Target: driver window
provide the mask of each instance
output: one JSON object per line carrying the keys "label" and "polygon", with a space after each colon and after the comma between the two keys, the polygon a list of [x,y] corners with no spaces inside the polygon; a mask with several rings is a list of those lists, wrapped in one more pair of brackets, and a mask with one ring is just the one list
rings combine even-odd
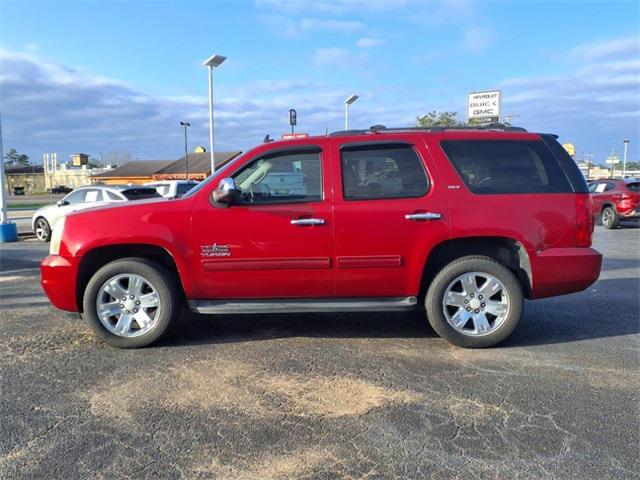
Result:
{"label": "driver window", "polygon": [[322,200],[321,160],[319,151],[311,153],[282,153],[261,158],[252,162],[237,173],[233,177],[237,187],[240,191],[239,203],[249,204],[268,203],[310,202]]}

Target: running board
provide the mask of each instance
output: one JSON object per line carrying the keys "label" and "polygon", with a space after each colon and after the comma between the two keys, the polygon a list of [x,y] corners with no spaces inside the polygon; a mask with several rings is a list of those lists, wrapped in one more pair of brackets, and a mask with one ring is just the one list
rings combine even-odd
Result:
{"label": "running board", "polygon": [[201,314],[242,314],[265,313],[338,312],[381,311],[397,311],[415,308],[417,304],[417,299],[414,295],[407,297],[375,298],[331,299],[284,299],[264,300],[260,299],[238,300],[192,300],[188,302],[190,309]]}

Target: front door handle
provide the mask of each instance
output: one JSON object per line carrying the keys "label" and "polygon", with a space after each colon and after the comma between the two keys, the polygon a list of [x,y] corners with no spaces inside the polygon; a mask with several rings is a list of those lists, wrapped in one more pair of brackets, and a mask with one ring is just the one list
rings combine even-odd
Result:
{"label": "front door handle", "polygon": [[324,219],[316,218],[303,218],[299,219],[293,219],[289,222],[293,225],[302,226],[318,225],[322,225],[326,222],[325,221]]}
{"label": "front door handle", "polygon": [[442,218],[442,214],[440,213],[435,213],[429,212],[425,213],[406,214],[404,219],[416,221],[441,219]]}

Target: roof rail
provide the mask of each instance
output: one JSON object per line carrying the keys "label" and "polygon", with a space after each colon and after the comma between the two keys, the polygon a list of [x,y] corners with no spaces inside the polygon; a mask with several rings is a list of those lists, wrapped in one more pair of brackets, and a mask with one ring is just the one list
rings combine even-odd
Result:
{"label": "roof rail", "polygon": [[374,134],[388,132],[415,131],[422,131],[432,133],[437,133],[452,130],[498,130],[508,132],[527,132],[526,128],[508,125],[501,123],[492,123],[487,125],[479,125],[477,126],[469,125],[446,127],[434,126],[436,127],[394,127],[388,128],[383,125],[375,125],[367,129],[359,129],[335,131],[329,134],[329,136],[340,136],[366,134]]}

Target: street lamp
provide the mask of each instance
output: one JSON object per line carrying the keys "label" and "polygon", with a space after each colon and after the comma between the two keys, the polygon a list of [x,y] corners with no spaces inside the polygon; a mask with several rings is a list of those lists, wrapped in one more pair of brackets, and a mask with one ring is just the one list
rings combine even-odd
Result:
{"label": "street lamp", "polygon": [[184,147],[185,151],[186,173],[186,180],[189,180],[189,176],[188,157],[188,151],[187,132],[187,128],[191,126],[190,123],[186,122],[180,121],[180,125],[184,127]]}
{"label": "street lamp", "polygon": [[359,96],[354,94],[350,96],[344,101],[345,107],[345,130],[349,130],[348,120],[349,106],[356,101],[359,97]]}
{"label": "street lamp", "polygon": [[203,63],[203,65],[208,67],[209,73],[209,103],[210,137],[209,139],[211,168],[211,174],[215,173],[214,134],[214,124],[213,101],[213,69],[220,66],[225,61],[227,57],[214,54]]}
{"label": "street lamp", "polygon": [[629,145],[629,139],[624,139],[623,142],[624,147],[623,162],[623,172],[622,176],[624,180],[626,173],[627,153],[628,143]]}

